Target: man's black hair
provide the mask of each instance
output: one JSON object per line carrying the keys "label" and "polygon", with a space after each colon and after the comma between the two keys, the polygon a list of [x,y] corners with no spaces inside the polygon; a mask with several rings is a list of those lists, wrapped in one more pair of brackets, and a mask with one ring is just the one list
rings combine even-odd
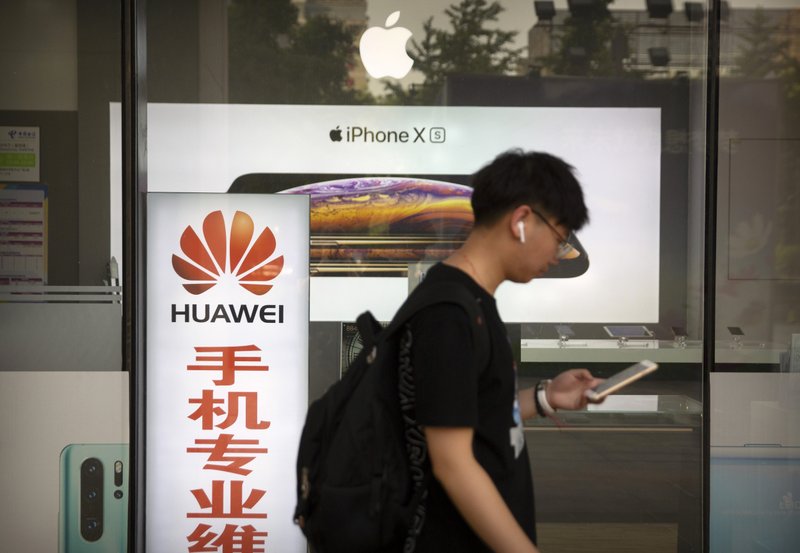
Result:
{"label": "man's black hair", "polygon": [[516,149],[502,153],[472,176],[471,183],[474,190],[471,200],[476,226],[485,226],[493,224],[509,211],[523,204],[540,209],[571,231],[578,230],[588,221],[588,212],[584,202],[581,186],[573,174],[574,168],[558,157],[543,152],[526,152]]}

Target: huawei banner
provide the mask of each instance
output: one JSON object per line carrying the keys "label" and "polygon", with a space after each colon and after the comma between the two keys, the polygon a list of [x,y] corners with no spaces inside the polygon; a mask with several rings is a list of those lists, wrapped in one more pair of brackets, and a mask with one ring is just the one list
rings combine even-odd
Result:
{"label": "huawei banner", "polygon": [[305,541],[292,522],[295,494],[294,463],[307,403],[308,347],[309,202],[307,196],[167,193],[148,196],[146,435],[146,543],[148,552],[304,552]]}

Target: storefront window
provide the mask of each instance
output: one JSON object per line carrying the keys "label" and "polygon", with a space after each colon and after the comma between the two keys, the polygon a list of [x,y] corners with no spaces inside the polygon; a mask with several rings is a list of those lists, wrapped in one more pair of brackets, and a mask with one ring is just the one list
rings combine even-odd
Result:
{"label": "storefront window", "polygon": [[[148,5],[148,191],[310,195],[311,202],[309,400],[319,396],[338,377],[361,346],[353,321],[365,309],[387,322],[426,269],[460,245],[471,226],[469,175],[503,151],[514,147],[555,153],[575,166],[586,192],[592,222],[577,235],[589,256],[527,285],[503,285],[497,295],[524,385],[569,367],[585,366],[603,377],[645,357],[660,363],[660,370],[595,411],[564,417],[564,429],[540,422],[525,428],[536,488],[541,547],[546,550],[570,549],[577,541],[601,544],[608,549],[700,551],[702,547],[702,305],[706,99],[705,92],[708,10],[706,4],[621,6],[599,2],[417,2],[284,0],[154,4]],[[375,45],[386,40],[385,56],[376,54]],[[413,218],[397,211],[398,204],[414,212]]]}
{"label": "storefront window", "polygon": [[710,543],[712,552],[761,549],[790,552],[800,547],[800,534],[796,522],[800,465],[795,451],[800,441],[797,382],[800,323],[797,310],[800,298],[800,229],[796,214],[798,206],[798,131],[800,127],[798,96],[798,46],[800,28],[796,3],[778,6],[757,1],[746,8],[730,10],[722,23],[721,46],[729,55],[720,65],[719,180],[716,316],[717,358],[711,380]]}
{"label": "storefront window", "polygon": [[110,179],[116,178],[110,164],[109,105],[120,99],[121,7],[113,3],[44,0],[35,2],[2,2],[3,31],[0,35],[0,63],[4,83],[0,90],[0,418],[0,441],[3,451],[0,492],[6,500],[0,510],[5,549],[23,551],[81,551],[80,543],[123,545],[127,539],[128,465],[128,373],[123,371],[121,257],[112,258],[109,223],[122,215],[112,209]]}
{"label": "storefront window", "polygon": [[[644,358],[659,363],[659,370],[586,412],[562,414],[559,425],[538,419],[524,427],[535,487],[539,544],[544,551],[575,550],[585,543],[600,551],[702,551],[707,540],[711,551],[798,549],[798,418],[800,228],[798,224],[798,12],[793,3],[718,3],[586,0],[519,2],[507,0],[222,0],[150,2],[126,23],[146,41],[146,58],[139,69],[123,64],[123,17],[133,5],[46,0],[3,5],[4,21],[14,21],[0,39],[0,64],[7,78],[0,90],[0,416],[5,468],[0,489],[15,500],[1,509],[6,539],[17,550],[77,550],[73,544],[127,542],[130,353],[163,346],[165,334],[123,338],[136,323],[160,313],[167,328],[184,320],[217,325],[219,343],[193,343],[176,365],[194,378],[218,354],[221,368],[242,368],[272,379],[288,378],[257,340],[234,344],[231,323],[253,319],[273,329],[299,310],[308,315],[307,366],[293,383],[301,395],[228,390],[225,378],[188,400],[186,419],[212,433],[221,401],[238,401],[248,430],[267,430],[252,453],[267,465],[295,454],[271,406],[312,401],[338,380],[362,346],[354,321],[366,309],[385,323],[432,266],[461,246],[472,226],[470,175],[501,152],[515,148],[553,153],[574,166],[585,193],[591,222],[575,235],[586,256],[564,262],[527,285],[503,284],[495,295],[514,353],[521,388],[577,366],[604,378]],[[145,154],[148,198],[205,193],[202,214],[143,253],[158,253],[177,298],[124,319],[121,276],[127,258],[146,279],[144,257],[123,258],[132,243],[123,216],[133,196],[122,195],[126,150],[129,145]],[[272,287],[297,269],[281,255],[286,223],[264,223],[233,204],[273,197],[293,208],[309,201],[308,277],[303,269],[295,291],[308,289],[307,302],[291,306]],[[295,497],[290,490],[242,490],[242,511],[269,497],[268,522],[255,521],[252,532],[270,549],[292,549],[303,540],[291,521]],[[234,477],[220,476],[205,490],[187,483],[175,515],[191,527],[179,539],[217,532],[190,513],[212,509],[214,494],[235,485]],[[124,75],[146,85],[136,91],[146,103],[146,124],[130,129],[122,87]],[[706,191],[716,190],[716,244],[706,231]],[[173,223],[185,214],[178,196],[151,213]],[[249,296],[240,306],[210,299],[228,284]],[[236,440],[235,413],[225,404],[227,435]],[[704,274],[708,252],[715,253],[715,275]],[[709,275],[717,280],[713,300],[703,292]],[[142,451],[153,463],[161,451]]]}

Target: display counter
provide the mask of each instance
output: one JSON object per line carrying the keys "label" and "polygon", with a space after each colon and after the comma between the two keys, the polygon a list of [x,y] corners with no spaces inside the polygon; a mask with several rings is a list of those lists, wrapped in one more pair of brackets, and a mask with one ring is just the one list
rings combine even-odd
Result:
{"label": "display counter", "polygon": [[[702,363],[702,341],[688,341],[681,343],[675,341],[657,340],[631,340],[624,342],[608,339],[571,340],[566,342],[555,339],[521,339],[521,362],[564,362],[601,363],[636,362],[642,359],[648,359],[660,363]],[[780,363],[780,355],[788,349],[777,344],[753,342],[736,343],[728,342],[718,342],[715,353],[716,364],[743,364],[776,365]]]}
{"label": "display counter", "polygon": [[618,400],[586,411],[557,413],[558,421],[534,419],[525,425],[525,434],[534,477],[540,545],[545,549],[577,551],[698,551],[701,533],[701,424],[702,406],[700,402],[682,395],[648,395],[627,397],[620,395]]}

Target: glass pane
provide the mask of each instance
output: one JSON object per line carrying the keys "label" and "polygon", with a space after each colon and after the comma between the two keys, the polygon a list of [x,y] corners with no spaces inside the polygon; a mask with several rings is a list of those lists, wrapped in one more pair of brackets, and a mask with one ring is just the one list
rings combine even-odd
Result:
{"label": "glass pane", "polygon": [[2,2],[3,31],[0,37],[0,66],[4,75],[0,95],[0,419],[0,441],[3,451],[0,493],[9,500],[0,509],[5,549],[23,551],[83,551],[91,541],[98,548],[118,550],[126,539],[128,482],[128,374],[122,371],[122,295],[116,263],[110,255],[110,220],[121,216],[110,209],[110,176],[109,105],[120,100],[120,6],[114,3],[44,0],[35,2]]}
{"label": "glass pane", "polygon": [[800,548],[800,532],[794,521],[800,495],[800,461],[796,453],[800,444],[800,417],[797,373],[800,369],[800,320],[797,312],[800,296],[800,229],[796,213],[798,201],[800,107],[797,94],[799,80],[797,48],[800,32],[795,4],[788,3],[781,7],[762,1],[731,9],[722,23],[721,45],[719,176],[716,337],[717,341],[716,367],[711,382],[711,552],[761,549],[790,552]]}
{"label": "glass pane", "polygon": [[537,522],[542,550],[570,550],[576,542],[589,543],[597,550],[700,551],[702,543],[701,471],[703,218],[708,7],[705,3],[621,5],[606,2],[416,1],[398,4],[379,0],[257,2],[236,0],[148,4],[148,183],[150,192],[295,193],[311,196],[310,400],[320,396],[362,348],[353,320],[366,309],[387,322],[428,269],[460,247],[472,227],[470,175],[501,152],[514,147],[555,153],[574,166],[585,191],[592,222],[576,235],[587,255],[525,285],[503,285],[496,298],[510,338],[522,387],[571,367],[586,367],[603,378],[645,357],[660,363],[659,371],[609,399],[602,408],[561,417],[567,428],[558,429],[549,421],[534,420],[524,428],[536,486]]}

